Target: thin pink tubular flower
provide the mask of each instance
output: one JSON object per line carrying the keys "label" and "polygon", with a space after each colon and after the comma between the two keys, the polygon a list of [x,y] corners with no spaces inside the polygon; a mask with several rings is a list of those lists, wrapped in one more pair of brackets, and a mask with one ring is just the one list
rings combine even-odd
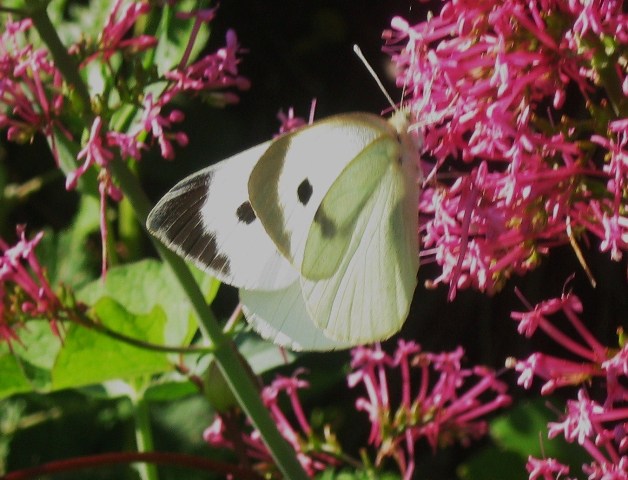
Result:
{"label": "thin pink tubular flower", "polygon": [[[625,104],[628,88],[620,49],[628,43],[628,17],[622,10],[622,1],[606,0],[583,2],[566,0],[482,2],[446,1],[439,13],[414,26],[398,16],[384,34],[390,54],[398,69],[397,83],[405,88],[408,103],[423,130],[425,158],[435,162],[420,195],[422,256],[434,259],[442,268],[442,273],[427,285],[449,284],[452,299],[457,289],[472,287],[491,293],[500,289],[512,274],[522,274],[535,267],[551,247],[569,242],[569,232],[589,231],[601,239],[600,248],[617,260],[628,247],[628,181],[626,155],[626,119],[620,117],[620,104]],[[604,80],[618,85],[605,85],[597,69],[602,57],[614,67],[615,76],[606,73]],[[572,119],[564,109],[576,110],[592,105],[588,117]],[[604,109],[611,121],[603,123],[595,108]],[[595,104],[591,100],[604,97],[605,92],[614,92],[612,97]],[[597,187],[607,178],[607,193]]]}
{"label": "thin pink tubular flower", "polygon": [[187,135],[183,132],[168,132],[172,127],[173,123],[178,123],[184,120],[184,114],[178,110],[172,110],[168,116],[164,116],[160,113],[163,107],[163,98],[155,100],[150,92],[145,98],[143,107],[144,111],[142,119],[143,129],[153,135],[157,140],[159,144],[163,158],[170,160],[175,157],[174,148],[172,144],[172,140],[183,146],[187,145],[188,141]]}
{"label": "thin pink tubular flower", "polygon": [[301,117],[295,116],[294,110],[291,106],[286,114],[282,111],[279,112],[277,116],[278,119],[281,123],[277,136],[293,131],[302,127],[308,123]]}
{"label": "thin pink tubular flower", "polygon": [[[378,448],[377,466],[387,458],[392,458],[398,465],[404,479],[413,479],[415,443],[424,437],[433,449],[459,441],[464,444],[487,433],[487,424],[481,417],[509,404],[511,398],[505,393],[506,385],[496,379],[493,372],[483,368],[463,369],[460,362],[464,352],[461,347],[451,353],[434,354],[421,352],[418,344],[401,340],[394,356],[388,356],[377,344],[374,348],[359,347],[353,350],[352,372],[348,377],[349,386],[354,387],[361,383],[366,388],[367,397],[356,400],[357,409],[367,412],[372,427],[368,442]],[[398,406],[391,406],[387,377],[389,371],[398,368],[401,373],[401,399]],[[412,378],[415,371],[419,374],[418,386],[413,384]]]}
{"label": "thin pink tubular flower", "polygon": [[[43,49],[37,50],[27,41],[24,35],[32,26],[31,19],[25,19],[17,22],[7,19],[4,30],[0,35],[0,105],[0,129],[7,128],[7,136],[9,140],[23,143],[32,141],[35,134],[40,131],[52,140],[53,127],[59,128],[68,138],[72,138],[70,133],[58,122],[58,116],[63,106],[62,83],[61,75]],[[56,152],[53,147],[53,155],[57,158]]]}
{"label": "thin pink tubular flower", "polygon": [[[308,383],[298,377],[300,372],[296,372],[292,377],[279,377],[262,390],[262,398],[281,434],[290,444],[296,452],[299,461],[306,472],[312,476],[339,462],[333,455],[326,453],[336,449],[334,445],[328,444],[332,439],[325,439],[327,444],[313,438],[313,431],[306,417],[297,393],[299,389],[310,387]],[[211,425],[205,430],[203,437],[207,443],[213,446],[235,450],[241,453],[242,447],[246,449],[246,457],[257,464],[257,469],[263,472],[273,465],[272,458],[258,431],[247,432],[240,428],[230,428],[229,418],[217,415]],[[295,415],[298,427],[293,426],[280,408],[279,400],[282,394],[287,395],[292,408],[291,413]],[[233,438],[233,434],[238,436],[237,442]]]}
{"label": "thin pink tubular flower", "polygon": [[190,93],[211,92],[211,100],[221,106],[237,102],[238,98],[235,94],[221,91],[225,89],[234,87],[240,90],[247,90],[250,86],[249,80],[238,74],[239,55],[241,51],[235,31],[229,30],[226,35],[226,45],[213,54],[207,55],[189,66],[183,65],[165,73],[164,77],[172,82],[166,91],[161,97],[161,102],[165,104],[169,102],[177,95],[181,93]]}
{"label": "thin pink tubular flower", "polygon": [[77,156],[78,160],[84,160],[83,164],[75,171],[67,175],[66,180],[66,189],[70,190],[76,188],[79,178],[93,165],[97,165],[101,168],[98,178],[98,183],[100,198],[100,228],[102,244],[102,264],[101,269],[103,277],[106,273],[107,265],[107,227],[106,214],[107,196],[116,201],[122,200],[122,192],[114,185],[107,168],[109,163],[114,157],[113,153],[108,148],[104,146],[102,128],[103,126],[101,117],[96,117],[92,125],[89,138],[85,146]]}
{"label": "thin pink tubular flower", "polygon": [[529,456],[526,468],[529,474],[529,480],[559,480],[557,479],[566,480],[570,480],[566,476],[569,472],[569,467],[560,463],[555,459],[550,458],[544,459],[539,459]]}
{"label": "thin pink tubular flower", "polygon": [[583,471],[589,475],[589,479],[596,480],[619,479],[628,480],[628,456],[626,456],[628,431],[628,407],[603,406],[589,399],[585,389],[579,389],[577,401],[571,400],[567,402],[567,412],[563,421],[549,423],[549,439],[561,434],[570,442],[575,440],[583,447],[592,458],[593,462],[583,465]]}
{"label": "thin pink tubular flower", "polygon": [[15,245],[10,246],[0,238],[0,339],[6,341],[10,347],[12,341],[20,341],[14,327],[22,325],[28,318],[46,318],[50,323],[51,329],[55,334],[59,334],[56,323],[58,313],[61,308],[61,302],[50,286],[44,271],[35,254],[34,249],[43,236],[43,232],[38,233],[31,241],[26,239],[24,226],[17,226],[17,232],[19,239]]}
{"label": "thin pink tubular flower", "polygon": [[157,39],[151,35],[128,36],[129,31],[133,28],[140,16],[149,12],[151,7],[148,2],[140,1],[127,2],[124,0],[116,0],[110,11],[109,15],[97,42],[97,52],[84,59],[84,63],[88,63],[101,55],[106,62],[114,55],[122,50],[130,50],[137,52],[145,50],[154,47],[157,43]]}
{"label": "thin pink tubular flower", "polygon": [[[582,311],[582,304],[577,296],[567,292],[562,297],[541,302],[528,312],[512,312],[511,317],[519,323],[519,333],[530,338],[538,328],[551,338],[559,345],[578,358],[577,360],[565,359],[541,353],[535,353],[523,361],[508,359],[507,365],[513,367],[521,374],[517,383],[527,389],[531,387],[533,378],[538,377],[545,381],[540,392],[548,394],[561,387],[582,385],[594,378],[603,378],[606,382],[610,402],[628,401],[628,390],[622,386],[620,379],[628,377],[628,368],[624,363],[627,357],[626,346],[620,349],[607,347],[601,344],[584,325],[578,316]],[[562,312],[580,338],[576,340],[560,330],[550,318],[550,316]]]}
{"label": "thin pink tubular flower", "polygon": [[84,148],[77,155],[77,160],[84,160],[82,165],[75,171],[67,175],[66,180],[66,189],[71,190],[76,188],[79,179],[92,165],[97,165],[103,169],[107,168],[108,164],[113,158],[113,153],[103,145],[103,131],[102,133],[103,123],[101,117],[96,117],[91,127],[89,137]]}
{"label": "thin pink tubular flower", "polygon": [[[552,299],[541,303],[525,313],[513,312],[512,317],[519,322],[519,332],[529,338],[538,328],[572,355],[573,359],[565,359],[536,352],[527,359],[520,362],[510,358],[506,363],[520,373],[518,383],[527,389],[531,388],[533,379],[537,377],[544,381],[540,394],[546,395],[561,387],[568,386],[579,386],[578,399],[568,401],[565,415],[560,422],[549,422],[548,427],[550,439],[560,434],[569,442],[577,441],[593,459],[593,463],[582,465],[589,479],[628,479],[628,394],[628,345],[623,344],[618,348],[607,347],[599,343],[579,318],[583,308],[580,301],[574,294],[565,294],[559,299]],[[578,335],[578,340],[571,338],[554,324],[549,317],[561,312]],[[592,388],[593,381],[600,382],[606,387],[606,396],[600,401],[590,399],[586,389]],[[553,478],[548,470],[542,477],[540,473],[529,478]]]}

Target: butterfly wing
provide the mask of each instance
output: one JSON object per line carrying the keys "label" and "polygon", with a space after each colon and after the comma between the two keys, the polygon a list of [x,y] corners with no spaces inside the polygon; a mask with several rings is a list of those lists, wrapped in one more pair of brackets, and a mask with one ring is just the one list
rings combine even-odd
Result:
{"label": "butterfly wing", "polygon": [[286,287],[298,279],[298,273],[281,254],[262,226],[249,202],[247,181],[253,168],[271,143],[267,142],[252,148],[200,171],[184,179],[172,188],[157,204],[149,214],[147,222],[147,229],[172,250],[208,273],[226,283],[243,288],[269,290]]}
{"label": "butterfly wing", "polygon": [[297,351],[325,351],[348,348],[350,344],[333,340],[327,337],[313,322],[306,308],[303,297],[299,280],[285,288],[273,291],[240,290],[240,300],[247,320],[254,330],[264,338],[278,345]]}
{"label": "butterfly wing", "polygon": [[303,260],[307,238],[316,213],[328,190],[344,169],[365,147],[391,129],[390,125],[381,117],[365,113],[351,113],[330,117],[274,140],[255,166],[249,179],[249,198],[264,227],[282,254],[298,268]]}
{"label": "butterfly wing", "polygon": [[[398,331],[406,319],[417,281],[418,261],[417,214],[418,190],[416,185],[417,173],[417,154],[414,142],[404,131],[384,135],[364,149],[344,170],[328,191],[320,205],[315,217],[322,217],[335,226],[328,231],[339,232],[340,241],[333,234],[331,240],[327,238],[320,223],[314,219],[307,240],[301,272],[301,287],[307,308],[315,324],[334,340],[359,344],[385,339]],[[334,255],[329,246],[339,242],[344,244],[341,256]]]}

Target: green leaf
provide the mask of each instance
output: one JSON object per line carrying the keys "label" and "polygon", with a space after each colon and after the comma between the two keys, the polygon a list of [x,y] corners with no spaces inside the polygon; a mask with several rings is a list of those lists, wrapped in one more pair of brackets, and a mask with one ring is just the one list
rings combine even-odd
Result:
{"label": "green leaf", "polygon": [[[155,260],[145,260],[131,264],[112,268],[108,272],[104,282],[99,279],[91,283],[77,293],[77,298],[88,305],[96,303],[100,298],[110,297],[121,305],[132,314],[145,314],[153,310],[156,306],[160,306],[165,313],[167,321],[164,338],[165,343],[171,345],[185,345],[190,341],[196,329],[196,322],[190,304],[171,271],[161,263]],[[195,275],[203,292],[206,292],[206,299],[210,304],[217,292],[220,282],[196,270]]]}
{"label": "green leaf", "polygon": [[53,23],[58,26],[58,33],[64,44],[69,45],[76,42],[82,37],[91,37],[95,39],[101,34],[103,27],[111,9],[114,0],[93,0],[87,5],[82,5],[77,2],[70,2],[58,0],[53,0],[48,10],[50,16]]}
{"label": "green leaf", "polygon": [[297,357],[296,353],[281,348],[268,341],[261,339],[257,333],[244,333],[238,336],[238,350],[247,361],[255,374],[261,374],[277,367],[292,363]]}
{"label": "green leaf", "polygon": [[62,232],[57,233],[47,230],[37,249],[38,257],[46,268],[49,280],[52,285],[60,283],[75,286],[82,285],[93,278],[94,272],[98,271],[100,258],[97,250],[90,251],[86,246],[88,245],[88,237],[99,230],[99,201],[94,197],[83,195],[77,212],[70,227]]}
{"label": "green leaf", "polygon": [[53,333],[48,322],[43,321],[29,321],[27,327],[19,330],[18,333],[25,348],[20,345],[14,346],[15,354],[32,366],[38,368],[45,370],[49,370],[53,367],[56,357],[62,346],[62,340]]}
{"label": "green leaf", "polygon": [[513,452],[504,451],[498,448],[493,447],[484,449],[471,460],[460,466],[457,471],[458,476],[463,480],[501,480],[505,479],[514,480],[527,480],[529,477],[525,467],[526,462],[517,453]]}
{"label": "green leaf", "polygon": [[53,333],[48,322],[42,319],[41,321],[33,320],[28,322],[28,326],[17,331],[22,344],[14,344],[14,354],[19,364],[19,368],[21,373],[28,382],[29,387],[27,391],[35,391],[46,392],[50,390],[50,371],[53,365],[57,355],[61,348],[62,342],[60,338]]}
{"label": "green leaf", "polygon": [[[497,443],[505,449],[517,453],[523,458],[527,460],[528,455],[532,455],[538,458],[547,457],[559,458],[566,455],[571,456],[573,452],[579,450],[559,437],[548,439],[547,423],[558,420],[557,416],[548,408],[547,403],[552,399],[544,398],[534,401],[526,402],[508,411],[508,413],[496,419],[491,425],[491,434]],[[563,409],[559,405],[558,410]]]}
{"label": "green leaf", "polygon": [[[52,373],[52,384],[55,389],[82,386],[119,378],[126,379],[172,370],[166,354],[134,346],[109,337],[101,333],[72,324],[64,340],[64,346],[57,357]],[[155,344],[162,344],[166,320],[163,310],[157,306],[148,314],[133,314],[112,299],[102,298],[93,307],[94,314],[109,328],[130,337]]]}
{"label": "green leaf", "polygon": [[170,402],[196,394],[198,394],[198,386],[177,372],[168,372],[157,379],[148,387],[144,393],[144,398],[149,401]]}
{"label": "green leaf", "polygon": [[0,398],[4,398],[17,393],[30,391],[32,388],[19,363],[17,357],[7,350],[0,353]]}
{"label": "green leaf", "polygon": [[[158,28],[156,35],[159,40],[155,54],[154,63],[160,70],[160,74],[172,69],[179,64],[187,47],[194,23],[194,19],[179,19],[174,14],[174,9],[168,10],[164,9],[161,23]],[[191,52],[188,64],[194,60],[206,45],[207,40],[209,37],[209,28],[206,23],[203,23],[198,32],[196,40]],[[198,8],[196,0],[181,0],[177,6],[177,11],[191,11]]]}

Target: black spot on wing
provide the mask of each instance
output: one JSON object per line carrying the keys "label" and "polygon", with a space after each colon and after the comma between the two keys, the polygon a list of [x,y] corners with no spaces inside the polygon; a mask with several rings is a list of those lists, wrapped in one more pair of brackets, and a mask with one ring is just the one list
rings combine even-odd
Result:
{"label": "black spot on wing", "polygon": [[307,205],[310,199],[313,192],[313,188],[311,184],[306,177],[297,188],[297,193],[299,202],[303,205]]}
{"label": "black spot on wing", "polygon": [[329,218],[324,210],[321,205],[314,215],[314,221],[320,225],[323,237],[327,238],[331,238],[335,235],[337,230],[335,225],[333,221]]}
{"label": "black spot on wing", "polygon": [[202,208],[206,200],[209,187],[211,183],[211,171],[206,175],[198,175],[182,182],[173,188],[150,215],[147,224],[149,231],[153,232],[171,248],[181,255],[200,264],[205,267],[228,275],[230,271],[229,258],[219,253],[215,233],[205,229],[202,216]]}
{"label": "black spot on wing", "polygon": [[240,205],[236,211],[236,214],[239,221],[247,224],[248,225],[252,223],[257,217],[249,201],[247,200]]}

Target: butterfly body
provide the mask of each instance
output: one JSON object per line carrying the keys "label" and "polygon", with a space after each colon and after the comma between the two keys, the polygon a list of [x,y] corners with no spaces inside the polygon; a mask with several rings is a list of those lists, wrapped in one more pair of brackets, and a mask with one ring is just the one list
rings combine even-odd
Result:
{"label": "butterfly body", "polygon": [[248,150],[200,171],[183,180],[164,196],[149,215],[147,228],[170,248],[220,280],[240,288],[240,298],[249,323],[264,337],[293,349],[326,350],[385,339],[399,330],[406,318],[415,287],[418,268],[417,207],[418,154],[415,141],[407,132],[406,118],[399,113],[389,121],[368,113],[350,113],[330,117]]}

